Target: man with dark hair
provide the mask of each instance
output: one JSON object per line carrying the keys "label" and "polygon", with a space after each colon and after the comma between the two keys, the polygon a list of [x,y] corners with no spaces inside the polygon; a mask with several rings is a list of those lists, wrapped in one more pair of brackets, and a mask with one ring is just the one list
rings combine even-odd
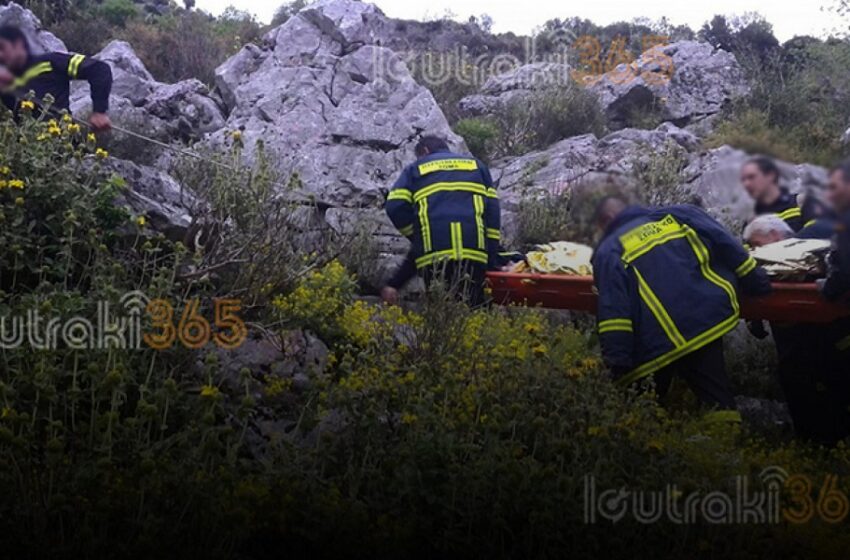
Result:
{"label": "man with dark hair", "polygon": [[685,205],[651,209],[626,205],[624,200],[609,197],[597,210],[597,225],[605,232],[593,258],[594,278],[599,295],[598,328],[604,360],[621,385],[628,385],[654,375],[659,395],[664,396],[674,376],[684,378],[702,403],[713,409],[710,418],[722,421],[739,421],[731,386],[726,374],[722,338],[738,325],[740,313],[738,289],[754,295],[767,294],[771,288],[766,274],[735,238],[705,212],[693,206]]}
{"label": "man with dark hair", "polygon": [[36,101],[41,102],[48,95],[53,98],[51,109],[69,110],[70,84],[71,80],[87,80],[91,89],[92,111],[89,120],[90,127],[96,132],[108,131],[111,127],[111,121],[107,114],[112,83],[111,68],[106,63],[78,54],[56,52],[37,55],[32,54],[25,34],[18,27],[4,26],[0,28],[0,89],[4,94],[2,98],[4,104],[11,110],[19,110],[22,96],[30,92],[34,93]]}
{"label": "man with dark hair", "polygon": [[488,168],[479,160],[451,152],[444,139],[426,135],[415,147],[416,161],[404,170],[387,197],[386,210],[390,219],[400,232],[412,242],[411,255],[382,291],[385,301],[394,302],[397,298],[397,291],[416,273],[422,274],[427,284],[431,285],[436,281],[444,281],[456,296],[473,306],[478,306],[485,302],[484,287],[487,266],[495,266],[499,259],[500,227],[501,222],[499,200]]}
{"label": "man with dark hair", "polygon": [[741,183],[749,195],[755,202],[755,214],[759,216],[767,214],[775,214],[785,221],[795,233],[807,225],[827,214],[825,206],[814,196],[807,196],[791,193],[779,184],[780,171],[773,159],[763,156],[757,156],[748,160],[741,168]]}

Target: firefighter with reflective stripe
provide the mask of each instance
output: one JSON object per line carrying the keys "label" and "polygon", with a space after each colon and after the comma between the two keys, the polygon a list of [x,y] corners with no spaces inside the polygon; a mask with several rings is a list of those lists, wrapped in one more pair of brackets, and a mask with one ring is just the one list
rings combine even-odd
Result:
{"label": "firefighter with reflective stripe", "polygon": [[[794,426],[794,430],[798,437],[821,444],[832,445],[847,435],[850,392],[847,388],[848,377],[843,371],[844,366],[834,367],[842,361],[837,356],[837,333],[847,331],[847,321],[837,321],[830,324],[770,324],[777,351],[777,377],[782,388]],[[746,227],[744,238],[752,247],[760,247],[795,237],[801,239],[831,239],[836,223],[828,218],[817,220],[795,234],[787,223],[774,215],[767,214],[756,218]]]}
{"label": "firefighter with reflective stripe", "polygon": [[92,112],[89,118],[89,123],[95,132],[105,132],[111,128],[111,122],[107,114],[112,83],[112,75],[110,65],[80,54],[60,53],[33,54],[24,33],[16,27],[0,26],[0,65],[6,69],[0,69],[0,87],[3,102],[11,111],[20,108],[21,98],[31,92],[40,104],[48,95],[52,97],[51,109],[69,110],[70,82],[74,80],[85,80],[90,84],[92,103]]}
{"label": "firefighter with reflective stripe", "polygon": [[595,283],[599,294],[598,325],[603,357],[620,385],[628,385],[654,375],[659,396],[665,394],[674,376],[683,377],[703,403],[716,409],[721,419],[738,419],[733,396],[724,365],[722,338],[738,325],[740,314],[738,295],[739,288],[750,294],[769,294],[770,285],[765,272],[759,268],[739,241],[701,209],[687,205],[658,208],[629,207],[621,199],[608,197],[597,208],[597,225],[605,232],[593,258]]}
{"label": "firefighter with reflective stripe", "polygon": [[775,214],[786,222],[794,232],[798,232],[805,226],[820,218],[828,217],[830,211],[816,196],[791,193],[779,184],[780,170],[772,159],[762,156],[757,156],[747,161],[741,168],[741,183],[755,203],[755,216]]}
{"label": "firefighter with reflective stripe", "polygon": [[[498,198],[488,168],[477,159],[450,152],[445,141],[435,136],[422,137],[416,148],[417,161],[405,169],[388,194],[386,208],[389,218],[400,232],[410,240],[416,268],[429,285],[439,278],[446,281],[457,295],[474,305],[483,304],[485,275],[489,265],[497,261],[500,238],[500,211]],[[387,286],[384,291],[385,299],[391,299],[393,287]]]}

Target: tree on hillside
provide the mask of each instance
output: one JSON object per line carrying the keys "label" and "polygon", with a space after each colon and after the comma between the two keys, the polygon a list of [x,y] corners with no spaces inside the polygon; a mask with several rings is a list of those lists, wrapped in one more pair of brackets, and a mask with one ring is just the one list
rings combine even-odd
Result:
{"label": "tree on hillside", "polygon": [[276,11],[271,23],[275,27],[279,26],[287,22],[290,18],[311,3],[312,0],[293,0],[281,5]]}

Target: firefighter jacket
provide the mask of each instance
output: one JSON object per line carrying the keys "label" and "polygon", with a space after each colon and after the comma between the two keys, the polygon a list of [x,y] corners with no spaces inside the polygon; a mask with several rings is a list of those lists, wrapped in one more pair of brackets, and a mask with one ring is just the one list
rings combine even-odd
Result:
{"label": "firefighter jacket", "polygon": [[386,210],[395,227],[412,242],[412,252],[417,270],[444,260],[464,260],[487,266],[497,258],[500,239],[500,210],[498,197],[489,172],[485,165],[476,159],[448,152],[438,152],[422,158],[404,170],[387,197]]}
{"label": "firefighter jacket", "polygon": [[759,216],[767,214],[775,214],[788,224],[794,232],[798,232],[818,219],[824,217],[828,217],[830,213],[824,204],[813,194],[805,196],[801,205],[800,194],[791,193],[783,187],[780,197],[770,205],[758,203],[755,208],[755,214]]}
{"label": "firefighter jacket", "polygon": [[720,338],[736,327],[740,314],[738,295],[739,285],[745,292],[757,295],[770,293],[770,284],[766,274],[736,239],[705,212],[693,206],[683,205],[652,209],[632,207],[624,211],[609,227],[593,258],[595,282],[599,294],[598,325],[604,361],[616,372],[624,372],[618,382],[628,384],[647,376]]}
{"label": "firefighter jacket", "polygon": [[90,84],[93,112],[104,113],[108,111],[112,80],[111,67],[106,63],[80,54],[58,53],[31,55],[27,65],[18,75],[12,86],[12,95],[3,95],[3,101],[10,110],[16,109],[17,99],[31,92],[35,94],[35,100],[40,103],[49,95],[53,98],[51,108],[61,110],[69,110],[70,82],[74,80],[86,80]]}

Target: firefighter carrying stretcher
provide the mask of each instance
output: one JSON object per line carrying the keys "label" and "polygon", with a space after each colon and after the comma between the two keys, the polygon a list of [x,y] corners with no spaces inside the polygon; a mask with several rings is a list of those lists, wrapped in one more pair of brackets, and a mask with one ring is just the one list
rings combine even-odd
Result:
{"label": "firefighter carrying stretcher", "polygon": [[631,206],[615,196],[601,201],[596,214],[597,226],[605,233],[593,257],[594,280],[599,293],[598,325],[603,357],[619,384],[626,386],[654,375],[657,393],[663,397],[675,376],[683,378],[703,404],[713,409],[712,419],[737,422],[740,418],[735,408],[734,396],[726,372],[723,351],[723,337],[737,326],[740,316],[738,289],[752,295],[765,295],[771,291],[769,280],[740,242],[705,212],[693,206],[685,205],[651,209]]}

